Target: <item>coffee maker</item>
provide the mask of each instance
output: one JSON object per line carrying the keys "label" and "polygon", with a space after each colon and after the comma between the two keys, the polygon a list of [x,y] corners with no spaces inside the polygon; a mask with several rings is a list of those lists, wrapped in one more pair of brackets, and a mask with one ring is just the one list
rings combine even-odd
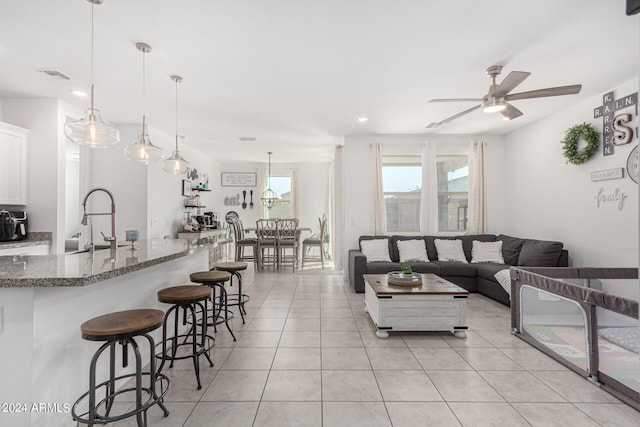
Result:
{"label": "coffee maker", "polygon": [[0,208],[0,241],[13,241],[22,240],[27,237],[28,223],[26,211],[8,211]]}

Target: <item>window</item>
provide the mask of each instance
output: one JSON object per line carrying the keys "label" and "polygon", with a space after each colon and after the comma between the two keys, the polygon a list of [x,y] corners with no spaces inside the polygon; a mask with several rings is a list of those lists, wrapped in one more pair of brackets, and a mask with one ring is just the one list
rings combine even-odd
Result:
{"label": "window", "polygon": [[422,169],[420,156],[390,156],[383,156],[383,188],[386,212],[388,232],[408,232],[420,230],[420,202],[422,182]]}
{"label": "window", "polygon": [[462,155],[438,155],[436,163],[437,175],[438,203],[438,224],[439,231],[464,231],[467,227],[468,191],[469,176],[468,171],[468,156],[464,154]]}
{"label": "window", "polygon": [[[387,220],[387,232],[415,232],[420,231],[420,206],[422,179],[421,157],[416,155],[384,155],[383,160],[383,188]],[[443,232],[458,232],[465,231],[467,226],[468,196],[468,156],[464,154],[453,154],[449,155],[437,155],[436,161],[438,202],[438,231]]]}
{"label": "window", "polygon": [[292,178],[290,172],[288,173],[272,174],[270,181],[271,189],[278,195],[279,199],[277,203],[270,209],[264,208],[264,218],[290,218],[294,217],[294,213],[292,191]]}

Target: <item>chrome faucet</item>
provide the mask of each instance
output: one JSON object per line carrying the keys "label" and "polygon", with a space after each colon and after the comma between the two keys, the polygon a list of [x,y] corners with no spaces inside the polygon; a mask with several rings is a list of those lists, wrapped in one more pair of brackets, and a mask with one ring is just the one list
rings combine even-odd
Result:
{"label": "chrome faucet", "polygon": [[[82,221],[82,225],[87,225],[90,220],[89,216],[100,215],[111,215],[111,236],[107,237],[102,233],[105,242],[109,242],[111,252],[115,253],[117,246],[116,241],[115,218],[115,204],[113,195],[110,191],[103,188],[96,188],[89,191],[82,202],[84,212]],[[111,198],[111,212],[91,213],[87,213],[86,206],[87,201],[90,195],[97,191],[101,191],[106,193]],[[93,238],[93,231],[91,225],[91,245],[90,250],[92,253],[94,249]]]}

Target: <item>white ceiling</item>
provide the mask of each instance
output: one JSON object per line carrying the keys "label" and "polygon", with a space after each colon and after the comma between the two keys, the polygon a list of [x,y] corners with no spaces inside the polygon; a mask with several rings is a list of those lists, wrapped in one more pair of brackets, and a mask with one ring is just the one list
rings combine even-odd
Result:
{"label": "white ceiling", "polygon": [[[222,159],[265,161],[267,151],[274,151],[273,162],[330,160],[336,138],[352,134],[506,133],[593,96],[612,90],[612,86],[638,77],[640,42],[639,16],[625,17],[625,0],[259,0],[105,0],[103,5],[95,7],[95,61],[96,107],[112,123],[141,123],[142,54],[134,47],[140,40],[153,46],[147,57],[147,113],[149,124],[169,135],[175,135],[175,85],[168,76],[180,74],[185,80],[180,86],[180,134],[186,135],[186,144]],[[56,97],[84,108],[88,100],[75,98],[69,91],[78,88],[88,90],[90,82],[90,4],[85,0],[3,0],[0,23],[0,97],[21,96]],[[475,104],[428,104],[430,98],[483,97],[490,85],[484,69],[493,64],[505,65],[498,82],[512,70],[531,71],[532,75],[513,92],[580,83],[584,86],[580,95],[513,102],[525,114],[509,123],[478,110],[437,130],[425,130],[427,123],[440,121]],[[72,78],[68,81],[55,80],[36,71],[44,68],[57,70]],[[251,144],[238,141],[247,135],[258,139]],[[364,114],[370,120],[363,124],[356,119]]]}

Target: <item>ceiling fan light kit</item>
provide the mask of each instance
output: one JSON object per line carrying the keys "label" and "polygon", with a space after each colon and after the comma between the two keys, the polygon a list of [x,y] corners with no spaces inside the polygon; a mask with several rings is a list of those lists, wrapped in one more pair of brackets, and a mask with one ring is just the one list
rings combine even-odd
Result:
{"label": "ceiling fan light kit", "polygon": [[[532,73],[519,71],[513,71],[508,74],[500,84],[496,84],[496,77],[502,72],[502,66],[495,65],[487,68],[486,72],[487,76],[492,79],[492,83],[487,94],[481,98],[463,98],[433,99],[428,102],[480,102],[480,104],[445,119],[436,123],[439,125],[445,124],[474,111],[480,108],[487,113],[501,112],[503,120],[511,120],[520,116],[524,113],[508,102],[509,101],[575,94],[580,92],[581,88],[581,84],[575,85],[547,88],[513,94],[509,93],[527,78]],[[426,128],[434,128],[433,123]]]}

